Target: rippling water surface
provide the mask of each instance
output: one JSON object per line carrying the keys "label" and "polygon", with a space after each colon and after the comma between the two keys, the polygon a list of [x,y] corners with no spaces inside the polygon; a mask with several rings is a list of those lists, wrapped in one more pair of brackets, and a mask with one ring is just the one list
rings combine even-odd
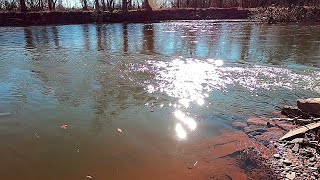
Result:
{"label": "rippling water surface", "polygon": [[179,146],[217,135],[225,128],[231,128],[231,123],[236,120],[243,120],[250,116],[272,116],[276,106],[294,105],[297,98],[303,98],[320,96],[320,25],[271,25],[235,22],[228,23],[209,21],[180,21],[149,24],[116,24],[96,25],[92,24],[36,27],[0,27],[0,175],[6,179],[85,179],[89,175],[98,179],[111,178],[110,179],[163,177],[178,178],[188,173],[174,167],[183,166],[174,160],[179,155]]}

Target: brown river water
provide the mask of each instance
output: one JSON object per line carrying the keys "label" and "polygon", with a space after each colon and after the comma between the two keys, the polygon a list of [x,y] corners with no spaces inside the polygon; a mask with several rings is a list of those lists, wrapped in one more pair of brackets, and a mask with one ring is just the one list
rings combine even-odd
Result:
{"label": "brown river water", "polygon": [[[75,25],[24,27],[0,27],[0,179],[45,180],[68,179],[209,179],[215,177],[219,179],[246,179],[239,168],[233,165],[232,159],[208,161],[204,167],[202,160],[197,158],[198,151],[192,149],[203,142],[219,136],[226,129],[232,129],[231,122],[244,120],[251,116],[272,116],[276,106],[294,105],[297,98],[320,97],[320,24],[288,24],[270,25],[245,22],[197,21],[174,21],[149,24],[113,24],[97,25],[93,24]],[[221,178],[221,171],[226,175]]]}

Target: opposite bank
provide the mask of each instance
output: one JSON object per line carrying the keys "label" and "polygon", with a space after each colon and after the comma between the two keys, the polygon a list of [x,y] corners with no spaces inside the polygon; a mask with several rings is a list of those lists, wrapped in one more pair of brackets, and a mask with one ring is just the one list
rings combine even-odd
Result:
{"label": "opposite bank", "polygon": [[208,20],[213,19],[247,19],[251,16],[251,11],[246,9],[241,9],[232,8],[228,9],[185,9],[167,10],[145,11],[131,11],[125,14],[120,12],[113,13],[107,12],[93,12],[89,11],[69,12],[30,12],[26,13],[10,12],[6,12],[0,13],[0,26],[26,26],[39,25],[62,24],[72,24],[95,23],[109,23],[132,22],[153,22],[169,20],[200,20],[204,19]]}

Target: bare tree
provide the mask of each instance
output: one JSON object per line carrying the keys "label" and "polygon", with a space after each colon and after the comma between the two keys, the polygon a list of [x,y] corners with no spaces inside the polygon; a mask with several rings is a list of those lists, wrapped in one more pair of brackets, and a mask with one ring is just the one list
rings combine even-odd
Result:
{"label": "bare tree", "polygon": [[105,0],[101,0],[102,8],[103,11],[106,11],[106,5]]}
{"label": "bare tree", "polygon": [[53,0],[48,0],[48,7],[49,11],[52,11],[53,7],[53,5],[51,4],[53,4],[52,1]]}
{"label": "bare tree", "polygon": [[152,8],[149,3],[149,0],[144,0],[144,8],[148,11],[152,11]]}
{"label": "bare tree", "polygon": [[95,0],[95,10],[98,11],[100,10],[99,0]]}
{"label": "bare tree", "polygon": [[125,14],[126,13],[128,12],[128,1],[126,0],[122,0],[122,10]]}
{"label": "bare tree", "polygon": [[88,4],[87,0],[81,0],[82,7],[84,11],[87,11],[88,9]]}
{"label": "bare tree", "polygon": [[20,0],[20,8],[21,12],[24,12],[22,13],[27,12],[27,9],[25,0]]}
{"label": "bare tree", "polygon": [[109,12],[113,12],[114,8],[114,0],[107,0],[107,8]]}

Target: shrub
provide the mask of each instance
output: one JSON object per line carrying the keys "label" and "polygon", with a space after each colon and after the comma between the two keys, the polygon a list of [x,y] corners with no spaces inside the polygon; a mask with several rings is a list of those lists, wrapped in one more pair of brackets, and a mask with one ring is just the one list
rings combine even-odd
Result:
{"label": "shrub", "polygon": [[320,9],[316,7],[297,7],[299,6],[291,8],[279,7],[275,7],[261,8],[254,12],[252,16],[251,17],[253,20],[266,22],[270,23],[285,22],[311,22],[320,21]]}

